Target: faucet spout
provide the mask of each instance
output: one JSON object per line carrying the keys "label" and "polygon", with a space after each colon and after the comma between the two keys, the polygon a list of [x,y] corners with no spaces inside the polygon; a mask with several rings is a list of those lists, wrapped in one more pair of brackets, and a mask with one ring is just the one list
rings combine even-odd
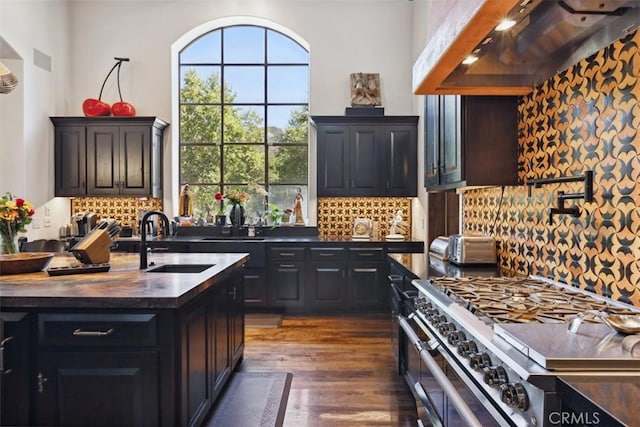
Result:
{"label": "faucet spout", "polygon": [[[160,211],[149,211],[143,216],[141,220],[141,224],[145,224],[151,216],[156,215],[160,218],[163,223],[162,226],[162,232],[163,236],[169,236],[170,225],[168,217],[164,213]],[[148,267],[147,254],[148,247],[146,237],[146,233],[141,233],[140,250],[140,269],[145,269]]]}

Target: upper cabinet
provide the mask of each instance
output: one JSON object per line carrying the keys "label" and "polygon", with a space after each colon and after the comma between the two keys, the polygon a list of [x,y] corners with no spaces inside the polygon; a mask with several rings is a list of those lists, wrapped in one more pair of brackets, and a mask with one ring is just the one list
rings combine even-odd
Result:
{"label": "upper cabinet", "polygon": [[397,197],[415,197],[417,193],[417,116],[381,116],[377,117],[345,116],[312,116],[317,128],[317,170],[318,184],[317,193],[319,197],[359,196],[364,197],[392,196]]}
{"label": "upper cabinet", "polygon": [[68,197],[73,196],[114,196],[118,195],[133,196],[162,197],[162,156],[163,132],[169,124],[155,117],[99,117],[95,118],[77,117],[51,117],[55,127],[55,195]]}
{"label": "upper cabinet", "polygon": [[425,150],[424,183],[427,191],[435,191],[467,186],[484,186],[517,185],[517,97],[491,96],[430,95],[425,97]]}

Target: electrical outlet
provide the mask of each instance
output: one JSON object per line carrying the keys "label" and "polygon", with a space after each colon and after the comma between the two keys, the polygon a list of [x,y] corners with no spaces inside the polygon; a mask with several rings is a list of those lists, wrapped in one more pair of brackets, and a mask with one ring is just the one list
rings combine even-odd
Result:
{"label": "electrical outlet", "polygon": [[51,227],[51,218],[47,216],[44,219],[44,227]]}
{"label": "electrical outlet", "polygon": [[[48,217],[52,214],[50,212],[50,208],[49,206],[45,206],[44,209],[45,216]],[[45,227],[47,226],[45,223]]]}
{"label": "electrical outlet", "polygon": [[38,219],[34,219],[32,222],[32,228],[35,229],[39,229],[41,226],[40,220]]}

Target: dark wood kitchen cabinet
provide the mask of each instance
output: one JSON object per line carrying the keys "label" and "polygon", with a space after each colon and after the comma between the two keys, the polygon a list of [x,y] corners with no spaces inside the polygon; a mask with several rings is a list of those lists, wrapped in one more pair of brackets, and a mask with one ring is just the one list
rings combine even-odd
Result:
{"label": "dark wood kitchen cabinet", "polygon": [[309,308],[314,311],[333,310],[340,309],[346,307],[347,299],[347,274],[346,249],[337,247],[335,248],[310,247],[310,252],[311,264],[310,262],[308,287],[309,293]]}
{"label": "dark wood kitchen cabinet", "polygon": [[464,186],[517,185],[517,97],[494,96],[427,95],[425,99],[425,149],[424,184],[428,192],[450,189]]}
{"label": "dark wood kitchen cabinet", "polygon": [[388,305],[387,291],[388,287],[386,282],[388,267],[384,250],[381,246],[380,248],[349,248],[348,281],[348,291],[347,306],[354,310],[385,310]]}
{"label": "dark wood kitchen cabinet", "polygon": [[417,116],[352,117],[346,116],[313,116],[317,131],[318,159],[317,157],[318,196],[323,197],[358,196],[366,197],[379,196],[417,196]]}
{"label": "dark wood kitchen cabinet", "polygon": [[0,424],[18,426],[30,425],[30,415],[29,380],[30,375],[29,368],[29,347],[31,332],[30,315],[25,312],[0,312]]}
{"label": "dark wood kitchen cabinet", "polygon": [[177,309],[31,309],[13,311],[6,309],[0,314],[4,350],[0,361],[4,373],[0,377],[2,409],[0,425],[65,425],[196,426],[201,425],[243,356],[244,340],[243,274],[241,269],[224,278],[189,302]]}
{"label": "dark wood kitchen cabinet", "polygon": [[119,195],[160,197],[162,193],[162,150],[164,130],[169,124],[155,117],[100,117],[96,118],[76,117],[51,117],[55,126],[56,196],[112,196]]}
{"label": "dark wood kitchen cabinet", "polygon": [[303,309],[305,306],[305,290],[306,286],[305,267],[305,247],[273,246],[268,249],[268,291],[269,307],[277,309]]}

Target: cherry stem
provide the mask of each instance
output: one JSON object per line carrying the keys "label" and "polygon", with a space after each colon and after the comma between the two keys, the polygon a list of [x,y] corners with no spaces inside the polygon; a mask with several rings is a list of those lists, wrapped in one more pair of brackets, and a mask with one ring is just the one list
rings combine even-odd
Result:
{"label": "cherry stem", "polygon": [[98,100],[101,100],[101,98],[103,91],[105,85],[108,79],[117,66],[118,68],[118,74],[117,72],[118,80],[117,82],[118,86],[118,90],[120,98],[121,103],[122,99],[120,91],[120,86],[119,75],[121,63],[124,61],[129,61],[129,58],[123,58],[115,57],[113,58],[117,61],[111,69],[105,78],[101,87]]}

